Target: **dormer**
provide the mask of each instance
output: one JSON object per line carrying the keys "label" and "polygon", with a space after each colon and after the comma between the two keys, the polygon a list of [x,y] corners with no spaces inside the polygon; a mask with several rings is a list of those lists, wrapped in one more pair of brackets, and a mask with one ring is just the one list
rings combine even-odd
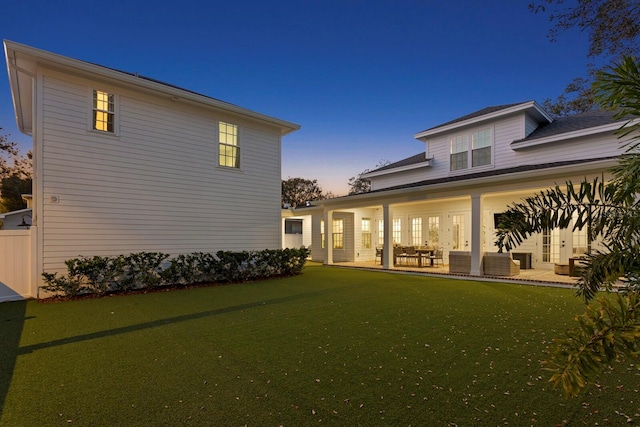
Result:
{"label": "dormer", "polygon": [[[447,168],[450,175],[480,171],[496,167],[496,153],[502,150],[510,149],[509,145],[512,141],[526,138],[539,127],[550,123],[554,120],[534,101],[488,107],[416,134],[415,138],[424,142],[428,153],[447,153]],[[437,159],[441,161],[446,159]]]}

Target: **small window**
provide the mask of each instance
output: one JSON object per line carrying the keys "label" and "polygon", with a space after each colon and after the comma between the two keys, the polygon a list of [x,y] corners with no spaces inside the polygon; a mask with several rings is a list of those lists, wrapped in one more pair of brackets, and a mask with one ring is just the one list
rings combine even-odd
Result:
{"label": "small window", "polygon": [[236,168],[240,168],[240,148],[238,142],[238,129],[236,125],[223,122],[219,122],[219,165],[227,167]]}
{"label": "small window", "polygon": [[325,247],[325,225],[324,220],[321,220],[320,223],[321,241],[321,248],[324,249]]}
{"label": "small window", "polygon": [[285,219],[285,234],[302,234],[302,228],[303,222],[302,220],[294,219]]}
{"label": "small window", "polygon": [[111,133],[115,133],[115,98],[114,94],[97,90],[93,90],[93,108],[92,129],[94,130]]}

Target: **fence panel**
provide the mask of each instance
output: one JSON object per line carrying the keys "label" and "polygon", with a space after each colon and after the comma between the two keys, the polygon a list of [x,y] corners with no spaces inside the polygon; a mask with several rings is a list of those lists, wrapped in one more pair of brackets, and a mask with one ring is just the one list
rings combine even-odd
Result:
{"label": "fence panel", "polygon": [[35,296],[31,294],[31,230],[0,230],[0,302],[6,301],[17,300]]}

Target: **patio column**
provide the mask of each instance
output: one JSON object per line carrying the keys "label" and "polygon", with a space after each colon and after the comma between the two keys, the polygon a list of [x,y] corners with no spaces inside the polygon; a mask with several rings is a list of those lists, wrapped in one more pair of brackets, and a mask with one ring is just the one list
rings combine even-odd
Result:
{"label": "patio column", "polygon": [[333,211],[328,211],[328,210],[324,212],[325,234],[325,248],[324,265],[328,265],[333,264],[333,226],[332,222],[333,216]]}
{"label": "patio column", "polygon": [[471,195],[472,217],[471,226],[472,230],[471,239],[471,266],[470,275],[483,275],[482,263],[483,233],[482,220],[483,216],[482,201],[482,197],[480,193]]}
{"label": "patio column", "polygon": [[383,204],[383,232],[384,236],[383,241],[383,255],[382,259],[383,269],[389,269],[393,267],[393,260],[392,217],[393,217],[392,210],[389,204]]}

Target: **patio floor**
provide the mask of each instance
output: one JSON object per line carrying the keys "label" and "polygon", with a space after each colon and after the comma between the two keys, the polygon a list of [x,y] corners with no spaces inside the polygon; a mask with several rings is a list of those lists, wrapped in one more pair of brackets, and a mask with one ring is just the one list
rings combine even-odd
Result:
{"label": "patio floor", "polygon": [[[487,281],[510,282],[548,286],[569,287],[573,287],[577,281],[577,277],[573,277],[555,274],[553,270],[541,269],[521,269],[519,275],[509,277],[505,276],[477,276],[465,274],[450,273],[447,265],[442,265],[422,267],[407,265],[396,265],[391,269],[386,271],[428,275],[443,275],[453,278]],[[361,268],[363,269],[383,270],[382,266],[379,261],[362,261],[360,262],[338,262],[330,265],[336,267]]]}

